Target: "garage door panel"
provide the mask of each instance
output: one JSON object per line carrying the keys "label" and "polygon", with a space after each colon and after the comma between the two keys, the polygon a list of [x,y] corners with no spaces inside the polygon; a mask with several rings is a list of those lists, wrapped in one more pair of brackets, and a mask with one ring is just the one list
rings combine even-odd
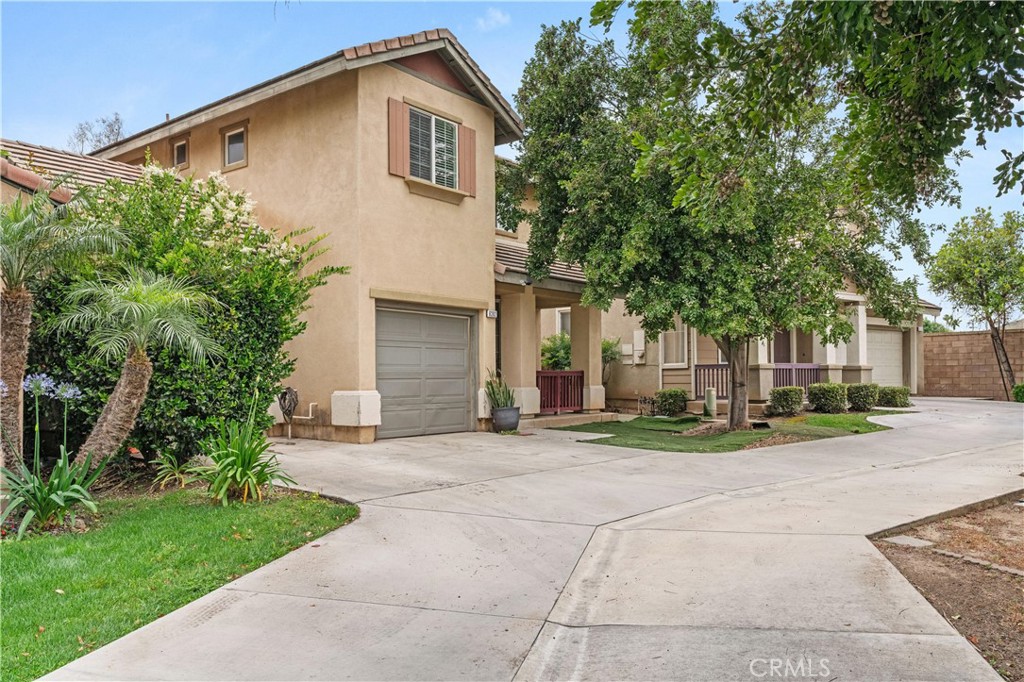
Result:
{"label": "garage door panel", "polygon": [[443,399],[447,398],[452,399],[463,400],[467,397],[466,384],[465,378],[433,378],[425,380],[426,393],[434,399]]}
{"label": "garage door panel", "polygon": [[413,312],[377,310],[377,384],[381,399],[381,424],[377,435],[382,438],[434,434],[468,430],[471,413],[469,330],[468,318]]}

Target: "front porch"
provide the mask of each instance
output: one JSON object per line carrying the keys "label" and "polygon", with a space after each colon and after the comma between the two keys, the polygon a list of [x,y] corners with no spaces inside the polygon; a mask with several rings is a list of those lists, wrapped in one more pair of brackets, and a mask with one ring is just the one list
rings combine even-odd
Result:
{"label": "front porch", "polygon": [[[498,310],[496,330],[496,366],[514,393],[523,418],[571,413],[599,413],[605,408],[605,391],[602,380],[602,310],[580,305],[584,277],[579,269],[561,265],[546,280],[535,282],[525,271],[525,248],[499,243],[497,252],[499,265],[495,273],[495,294]],[[541,365],[541,313],[545,310],[567,308],[569,312],[569,334],[571,346],[571,363],[568,371],[542,370]]]}

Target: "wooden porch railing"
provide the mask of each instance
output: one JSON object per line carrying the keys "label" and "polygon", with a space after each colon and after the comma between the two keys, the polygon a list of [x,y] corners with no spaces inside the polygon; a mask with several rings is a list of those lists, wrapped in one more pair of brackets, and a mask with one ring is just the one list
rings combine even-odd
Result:
{"label": "wooden porch railing", "polygon": [[806,393],[809,385],[820,382],[820,367],[816,364],[786,363],[775,363],[773,382],[773,387],[794,386],[801,386]]}
{"label": "wooden porch railing", "polygon": [[564,371],[542,370],[537,372],[537,385],[540,392],[540,414],[559,414],[565,412],[577,412],[583,410],[583,387],[584,371]]}
{"label": "wooden porch railing", "polygon": [[696,394],[693,399],[703,400],[706,388],[714,386],[718,398],[724,398],[728,397],[730,378],[729,368],[728,364],[694,364]]}

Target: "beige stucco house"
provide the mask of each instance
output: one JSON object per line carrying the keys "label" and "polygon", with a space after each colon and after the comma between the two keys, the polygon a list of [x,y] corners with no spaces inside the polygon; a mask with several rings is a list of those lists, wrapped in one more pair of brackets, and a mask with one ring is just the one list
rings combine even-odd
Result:
{"label": "beige stucco house", "polygon": [[[306,332],[288,345],[297,367],[286,383],[298,391],[300,401],[293,427],[294,436],[351,442],[487,428],[490,414],[482,386],[496,369],[514,389],[524,416],[565,412],[600,412],[608,404],[628,411],[663,387],[683,387],[697,398],[708,385],[727,395],[728,375],[713,341],[682,327],[646,342],[637,319],[625,315],[620,300],[607,313],[579,305],[584,279],[580,268],[555,263],[547,280],[533,282],[526,270],[529,224],[508,231],[495,223],[495,147],[521,138],[523,125],[510,105],[450,32],[439,29],[353,47],[156,125],[86,157],[5,141],[18,168],[5,166],[5,201],[25,168],[75,173],[87,185],[115,176],[133,180],[146,157],[185,174],[223,173],[230,184],[252,194],[261,223],[286,231],[309,226],[326,235],[327,259],[351,270],[313,293]],[[858,330],[850,343],[827,347],[808,334],[793,330],[752,347],[751,400],[765,400],[772,386],[825,379],[909,385],[915,393],[920,380],[920,318],[899,329],[874,318],[857,293],[841,293]],[[540,340],[562,329],[572,336],[572,368],[564,373],[541,370]],[[601,337],[619,339],[621,354],[604,384],[601,360]]]}
{"label": "beige stucco house", "polygon": [[597,412],[604,408],[600,360],[601,312],[578,306],[582,280],[579,271],[563,267],[544,282],[532,282],[524,273],[525,246],[495,234],[494,146],[519,139],[524,131],[514,110],[450,32],[439,29],[353,47],[170,120],[95,152],[101,158],[140,165],[148,153],[157,163],[188,173],[222,172],[232,186],[251,192],[262,223],[284,230],[308,226],[326,234],[327,259],[352,269],[315,293],[308,314],[308,330],[288,347],[298,363],[288,383],[299,392],[300,403],[293,431],[296,436],[362,442],[383,438],[486,428],[489,411],[482,388],[489,372],[499,369],[515,391],[525,416],[542,412],[542,387],[538,382],[537,311],[569,306],[573,320],[572,408]]}

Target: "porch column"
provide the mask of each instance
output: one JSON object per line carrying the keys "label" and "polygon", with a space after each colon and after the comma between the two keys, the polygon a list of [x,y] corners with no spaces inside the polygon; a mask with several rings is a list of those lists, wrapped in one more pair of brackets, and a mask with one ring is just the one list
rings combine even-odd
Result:
{"label": "porch column", "polygon": [[605,408],[605,393],[602,380],[601,345],[602,334],[601,313],[599,309],[573,304],[570,309],[571,366],[573,370],[584,372],[583,407],[585,412],[598,412]]}
{"label": "porch column", "polygon": [[853,334],[847,344],[846,362],[843,369],[843,383],[871,383],[871,367],[868,362],[867,347],[867,321],[866,306],[861,302],[850,308],[850,320],[854,329]]}
{"label": "porch column", "polygon": [[523,416],[536,415],[540,409],[540,392],[536,385],[537,359],[537,328],[536,299],[532,286],[526,286],[523,294],[501,294],[501,326],[502,374],[505,380],[514,391]]}
{"label": "porch column", "polygon": [[748,398],[752,401],[767,401],[771,390],[774,386],[774,364],[769,362],[769,341],[762,339],[750,341],[749,350]]}
{"label": "porch column", "polygon": [[812,355],[814,363],[819,365],[821,381],[833,383],[843,383],[843,365],[837,362],[837,348],[833,345],[827,344],[816,331],[813,335]]}

